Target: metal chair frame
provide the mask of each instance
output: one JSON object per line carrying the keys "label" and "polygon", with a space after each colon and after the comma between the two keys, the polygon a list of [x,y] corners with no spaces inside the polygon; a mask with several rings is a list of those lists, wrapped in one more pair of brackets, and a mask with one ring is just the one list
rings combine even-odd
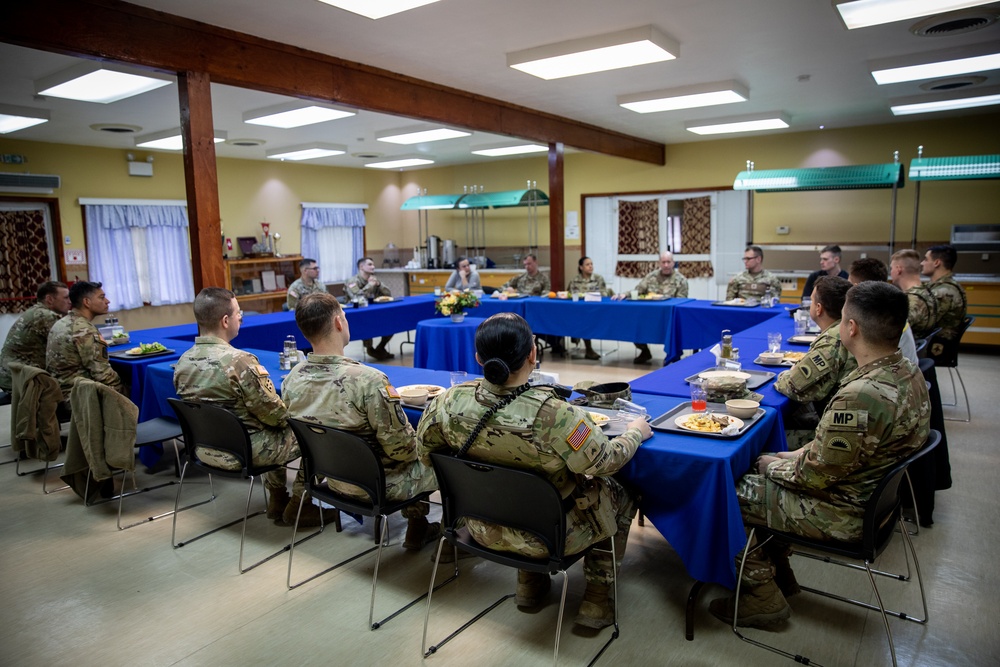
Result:
{"label": "metal chair frame", "polygon": [[948,368],[954,402],[948,403],[942,401],[943,406],[958,407],[957,388],[955,382],[956,375],[963,391],[964,402],[966,409],[966,418],[944,417],[945,421],[954,421],[971,422],[971,407],[969,403],[967,391],[958,368],[958,348],[965,333],[975,321],[975,316],[966,316],[963,321],[962,328],[957,341],[946,341],[947,347],[943,355],[934,358],[936,368]]}

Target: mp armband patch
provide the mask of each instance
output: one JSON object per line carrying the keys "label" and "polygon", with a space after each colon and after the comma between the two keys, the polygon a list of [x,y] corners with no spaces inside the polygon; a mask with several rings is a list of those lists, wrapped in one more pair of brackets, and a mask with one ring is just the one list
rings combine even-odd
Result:
{"label": "mp armband patch", "polygon": [[868,414],[867,410],[835,409],[830,409],[831,417],[827,425],[828,430],[867,432],[867,420]]}

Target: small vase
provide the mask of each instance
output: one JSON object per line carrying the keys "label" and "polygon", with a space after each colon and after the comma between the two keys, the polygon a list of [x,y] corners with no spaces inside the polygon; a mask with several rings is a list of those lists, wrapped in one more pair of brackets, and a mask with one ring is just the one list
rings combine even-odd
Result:
{"label": "small vase", "polygon": [[460,323],[464,321],[465,316],[465,312],[460,312],[458,313],[454,313],[450,315],[451,321],[454,323]]}

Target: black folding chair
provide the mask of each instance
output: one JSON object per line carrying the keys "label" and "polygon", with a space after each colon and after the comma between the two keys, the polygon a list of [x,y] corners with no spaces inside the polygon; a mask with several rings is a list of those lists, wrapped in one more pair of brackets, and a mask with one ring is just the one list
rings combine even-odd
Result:
{"label": "black folding chair", "polygon": [[[897,665],[894,645],[888,619],[888,615],[925,625],[928,618],[926,599],[916,554],[910,536],[903,523],[899,490],[906,469],[917,460],[933,451],[940,441],[940,434],[932,428],[923,447],[890,469],[876,487],[865,508],[861,540],[857,542],[813,539],[761,526],[751,526],[748,544],[757,536],[759,540],[754,550],[763,548],[767,541],[774,538],[824,555],[798,551],[793,553],[826,562],[866,571],[878,605],[803,586],[802,590],[832,598],[871,610],[880,612],[889,644],[893,665]],[[923,606],[922,619],[903,612],[885,609],[875,578],[876,574],[903,581],[909,580],[909,559],[911,555]],[[892,574],[873,569],[872,564],[889,544],[897,526],[904,542],[904,555],[907,565],[907,575]],[[811,664],[811,659],[778,648],[743,635],[737,625],[741,584],[747,554],[746,550],[740,564],[736,590],[736,601],[732,630],[742,640],[804,664]],[[840,561],[831,556],[861,561],[863,565]]]}
{"label": "black folding chair", "polygon": [[948,406],[958,406],[955,378],[957,376],[963,392],[964,401],[966,408],[966,419],[961,419],[948,417],[944,419],[951,421],[962,421],[967,422],[971,421],[971,409],[968,399],[968,395],[957,365],[958,359],[958,350],[962,337],[975,321],[975,317],[967,316],[963,321],[958,337],[954,340],[939,338],[936,342],[941,345],[941,350],[936,354],[934,353],[935,345],[935,340],[931,338],[931,355],[937,368],[948,368],[954,402],[942,404]]}
{"label": "black folding chair", "polygon": [[[514,595],[504,595],[438,643],[427,648],[428,626],[438,560],[446,540],[456,547],[501,565],[541,573],[562,575],[562,588],[555,635],[553,663],[558,663],[560,637],[568,587],[567,569],[584,556],[588,550],[565,555],[566,509],[558,490],[545,478],[532,472],[496,464],[483,463],[457,458],[445,453],[432,452],[430,456],[439,482],[443,507],[443,529],[431,578],[425,615],[422,648],[424,657],[431,655],[464,630]],[[474,540],[462,522],[463,518],[474,518],[525,531],[535,535],[547,547],[549,557],[533,558],[515,553],[488,549]],[[613,633],[589,664],[594,664],[620,633],[616,605]],[[617,561],[614,563],[614,596],[617,602]],[[612,537],[611,549],[613,558],[614,545]]]}

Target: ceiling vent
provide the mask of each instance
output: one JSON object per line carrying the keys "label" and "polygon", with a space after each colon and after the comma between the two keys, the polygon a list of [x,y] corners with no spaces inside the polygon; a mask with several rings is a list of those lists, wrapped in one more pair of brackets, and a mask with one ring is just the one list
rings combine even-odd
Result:
{"label": "ceiling vent", "polygon": [[383,153],[368,151],[359,152],[351,153],[352,156],[356,158],[367,159],[373,159],[383,157]]}
{"label": "ceiling vent", "polygon": [[956,78],[940,79],[921,84],[919,87],[923,90],[933,92],[946,91],[964,88],[982,84],[988,79],[984,76],[966,76]]}
{"label": "ceiling vent", "polygon": [[140,126],[121,124],[94,124],[89,127],[96,131],[101,131],[116,134],[123,134],[136,133],[142,130]]}
{"label": "ceiling vent", "polygon": [[0,191],[9,192],[40,194],[50,194],[60,187],[60,177],[56,175],[28,174],[20,173],[0,173]]}
{"label": "ceiling vent", "polygon": [[227,144],[240,147],[254,147],[266,144],[265,140],[253,138],[238,138],[236,139],[230,139],[226,141]]}
{"label": "ceiling vent", "polygon": [[952,12],[929,17],[911,26],[910,30],[914,35],[931,37],[942,36],[948,36],[966,33],[978,30],[996,23],[1000,15],[996,11],[970,9],[970,10]]}

